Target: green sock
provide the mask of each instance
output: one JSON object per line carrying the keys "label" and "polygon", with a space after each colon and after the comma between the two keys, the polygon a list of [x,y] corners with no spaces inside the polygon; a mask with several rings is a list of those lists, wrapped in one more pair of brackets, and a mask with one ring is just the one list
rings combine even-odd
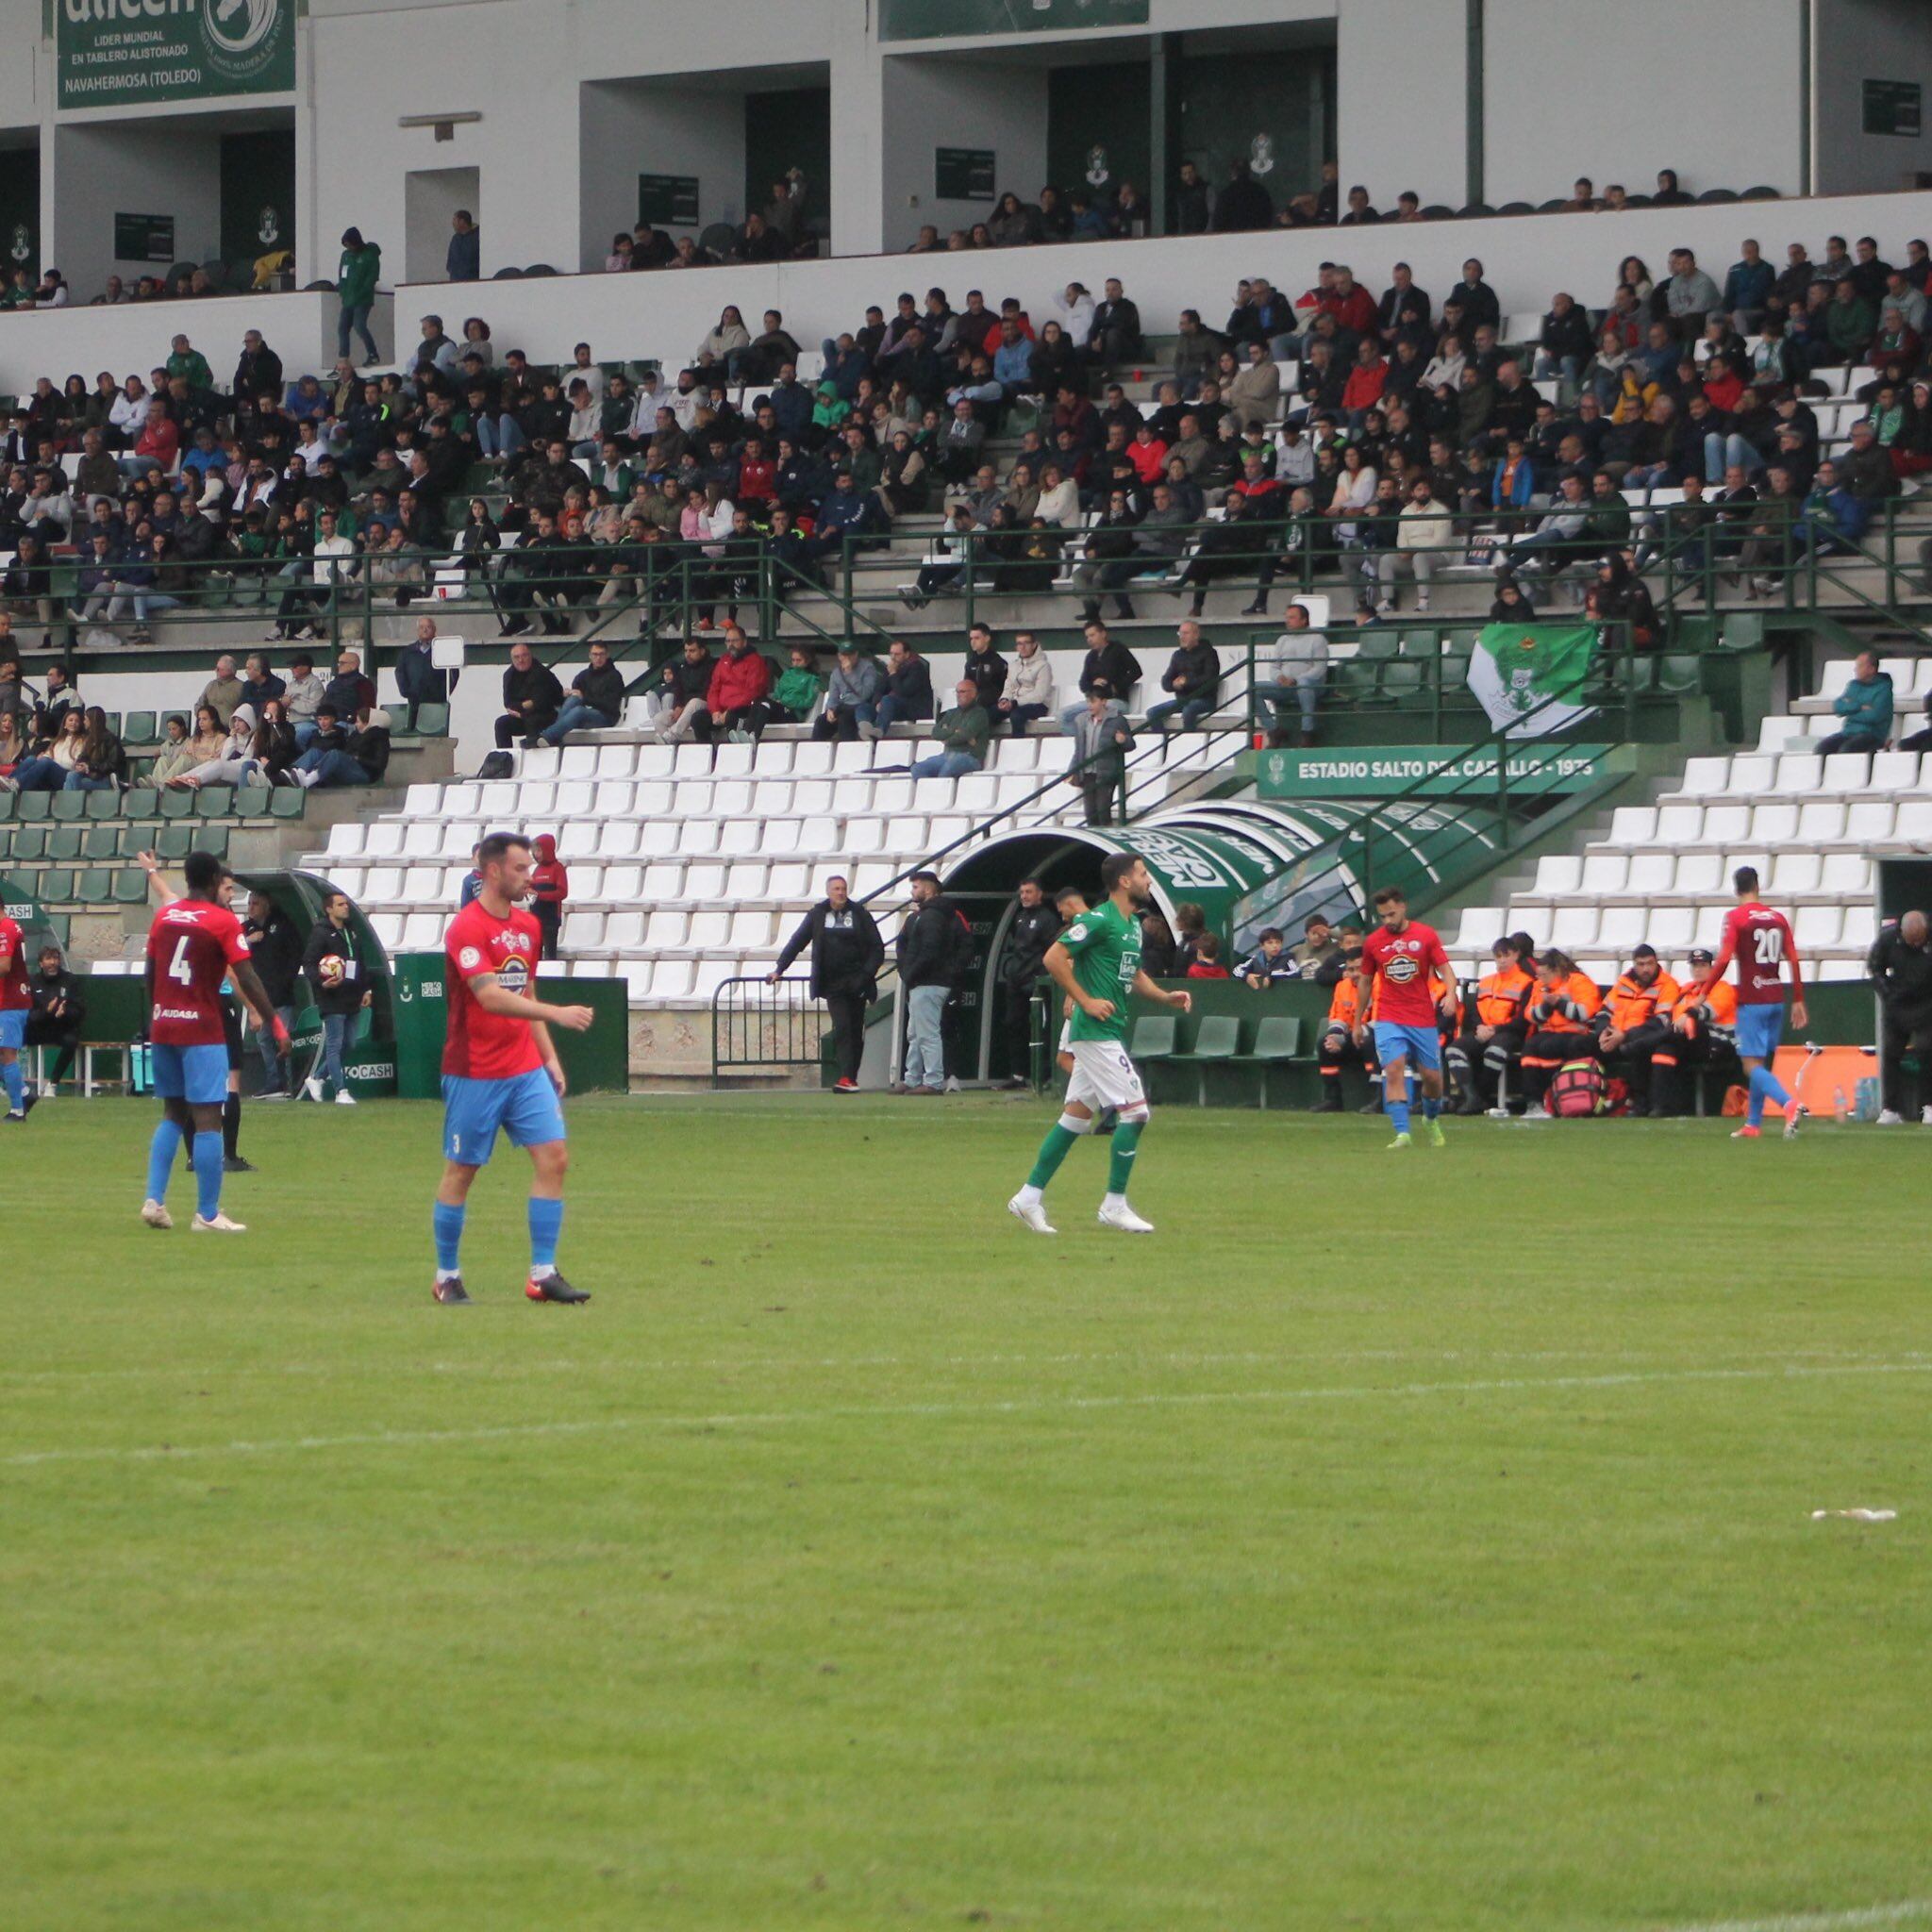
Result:
{"label": "green sock", "polygon": [[1139,1120],[1118,1124],[1112,1136],[1108,1188],[1109,1193],[1124,1196],[1127,1191],[1138,1143],[1145,1123]]}
{"label": "green sock", "polygon": [[1040,1147],[1033,1168],[1028,1176],[1028,1185],[1043,1191],[1058,1169],[1069,1152],[1080,1137],[1064,1128],[1057,1123],[1049,1129]]}

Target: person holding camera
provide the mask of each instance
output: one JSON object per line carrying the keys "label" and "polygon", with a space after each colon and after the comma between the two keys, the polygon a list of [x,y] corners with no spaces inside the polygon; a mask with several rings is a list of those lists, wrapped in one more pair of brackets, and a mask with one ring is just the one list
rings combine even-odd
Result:
{"label": "person holding camera", "polygon": [[355,1105],[344,1070],[343,1052],[358,1014],[372,1000],[362,945],[352,927],[350,901],[345,893],[331,891],[324,900],[323,915],[311,931],[302,960],[302,972],[308,981],[324,1025],[323,1073],[305,1081],[305,1091],[311,1102],[324,1102],[325,1083],[339,1105]]}

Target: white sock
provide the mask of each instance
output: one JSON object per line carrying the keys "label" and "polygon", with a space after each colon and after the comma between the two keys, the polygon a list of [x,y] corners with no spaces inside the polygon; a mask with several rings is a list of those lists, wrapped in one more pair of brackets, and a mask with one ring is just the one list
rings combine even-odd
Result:
{"label": "white sock", "polygon": [[1126,1197],[1124,1193],[1108,1192],[1104,1196],[1103,1208],[1124,1208],[1127,1205]]}
{"label": "white sock", "polygon": [[459,1278],[459,1270],[450,1269],[445,1269],[439,1267],[436,1272],[436,1279],[439,1284],[451,1280]]}
{"label": "white sock", "polygon": [[1023,1206],[1031,1207],[1040,1205],[1043,1199],[1043,1191],[1030,1183],[1024,1184],[1016,1197]]}
{"label": "white sock", "polygon": [[557,1271],[553,1264],[532,1265],[529,1271],[529,1279],[540,1282],[555,1274]]}

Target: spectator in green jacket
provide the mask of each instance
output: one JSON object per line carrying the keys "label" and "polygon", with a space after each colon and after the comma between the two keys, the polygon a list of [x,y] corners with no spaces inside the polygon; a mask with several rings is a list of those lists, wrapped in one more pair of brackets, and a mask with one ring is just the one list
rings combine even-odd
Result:
{"label": "spectator in green jacket", "polygon": [[1863,360],[1876,330],[1876,319],[1872,304],[1859,296],[1855,283],[1848,277],[1839,280],[1833,300],[1825,307],[1825,333],[1829,353],[1817,359],[1853,365]]}
{"label": "spectator in green jacket", "polygon": [[380,360],[380,352],[368,325],[380,271],[380,250],[376,244],[366,242],[358,228],[351,226],[341,236],[342,254],[338,273],[339,315],[338,327],[339,355],[345,359],[351,356],[352,333],[360,335],[369,363]]}
{"label": "spectator in green jacket", "polygon": [[1881,670],[1876,651],[1867,650],[1857,657],[1853,678],[1834,703],[1834,711],[1841,723],[1840,730],[1819,741],[1815,749],[1820,757],[1839,752],[1871,752],[1882,749],[1890,737],[1893,716],[1893,686],[1891,676]]}
{"label": "spectator in green jacket", "polygon": [[978,686],[964,678],[956,687],[957,707],[942,713],[934,727],[941,747],[938,752],[912,763],[908,769],[914,777],[958,777],[982,769],[991,736],[991,718],[980,701]]}
{"label": "spectator in green jacket", "polygon": [[211,391],[214,386],[210,366],[199,351],[193,349],[187,335],[183,332],[173,337],[170,355],[165,365],[167,375],[171,380],[177,377],[185,379],[192,391]]}

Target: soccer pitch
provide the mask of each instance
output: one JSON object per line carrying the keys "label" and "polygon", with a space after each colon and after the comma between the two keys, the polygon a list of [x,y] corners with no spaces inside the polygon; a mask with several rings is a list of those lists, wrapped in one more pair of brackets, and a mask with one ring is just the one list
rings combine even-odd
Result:
{"label": "soccer pitch", "polygon": [[[1932,1923],[1932,1618],[1924,1134],[1815,1126],[1797,1143],[1732,1144],[1727,1124],[1449,1124],[1450,1146],[1389,1156],[1383,1121],[1157,1109],[1133,1188],[1153,1239],[1097,1229],[1105,1150],[1076,1147],[1048,1197],[1060,1238],[1028,1235],[1004,1210],[1054,1112],[1041,1102],[772,1096],[575,1101],[564,1269],[596,1299],[575,1310],[523,1300],[525,1158],[505,1148],[475,1187],[463,1261],[475,1307],[433,1305],[428,1224],[441,1116],[426,1105],[249,1108],[243,1148],[262,1171],[226,1184],[243,1240],[191,1236],[192,1185],[177,1178],[172,1235],[137,1224],[152,1105],[53,1103],[0,1141],[8,1227],[0,1307],[0,1921],[12,1932],[478,1932],[478,1928],[1056,1927],[1132,1932],[1557,1932]],[[1864,1506],[1900,1512],[1878,1524],[1811,1514]]]}

